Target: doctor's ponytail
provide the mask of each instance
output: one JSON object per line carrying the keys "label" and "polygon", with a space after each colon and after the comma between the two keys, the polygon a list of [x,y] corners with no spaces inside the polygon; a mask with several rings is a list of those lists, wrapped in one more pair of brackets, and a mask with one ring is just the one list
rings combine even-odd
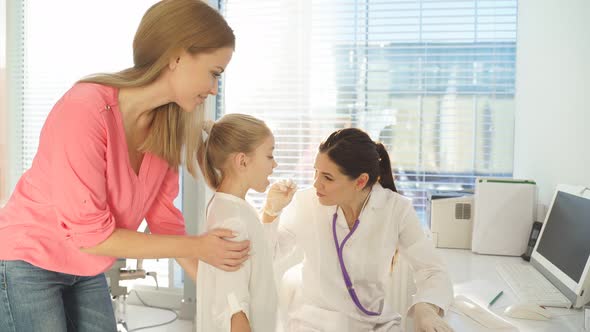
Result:
{"label": "doctor's ponytail", "polygon": [[395,192],[397,192],[394,181],[393,176],[389,155],[384,146],[381,142],[375,142],[377,151],[379,155],[379,159],[380,173],[379,182],[383,188],[389,189]]}

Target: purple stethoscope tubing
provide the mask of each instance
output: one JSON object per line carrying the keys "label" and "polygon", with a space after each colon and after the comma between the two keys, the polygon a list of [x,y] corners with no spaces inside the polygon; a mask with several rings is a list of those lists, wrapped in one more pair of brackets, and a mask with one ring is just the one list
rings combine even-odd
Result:
{"label": "purple stethoscope tubing", "polygon": [[337,210],[333,216],[333,221],[332,225],[333,235],[341,269],[344,281],[350,296],[353,301],[359,310],[365,314],[371,316],[378,316],[382,313],[374,312],[370,311],[364,308],[359,299],[353,287],[353,285],[344,263],[343,252],[344,247],[348,239],[350,238],[357,228],[359,224],[359,219],[356,220],[352,228],[348,234],[343,240],[340,246],[337,235],[336,230]]}

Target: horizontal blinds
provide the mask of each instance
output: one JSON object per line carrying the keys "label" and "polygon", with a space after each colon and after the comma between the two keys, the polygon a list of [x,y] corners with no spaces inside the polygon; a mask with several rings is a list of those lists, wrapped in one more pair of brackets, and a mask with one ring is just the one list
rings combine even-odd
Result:
{"label": "horizontal blinds", "polygon": [[[428,1],[310,0],[304,1],[222,0],[219,6],[237,35],[236,53],[223,79],[217,115],[234,112],[248,113],[264,119],[275,133],[277,148],[275,155],[279,164],[274,177],[293,177],[304,187],[312,184],[314,158],[319,142],[336,129],[353,126],[364,129],[375,139],[385,143],[391,155],[398,188],[412,198],[419,213],[424,213],[427,191],[472,189],[475,176],[510,176],[512,172],[517,1]],[[262,196],[252,194],[250,198],[259,205]]]}

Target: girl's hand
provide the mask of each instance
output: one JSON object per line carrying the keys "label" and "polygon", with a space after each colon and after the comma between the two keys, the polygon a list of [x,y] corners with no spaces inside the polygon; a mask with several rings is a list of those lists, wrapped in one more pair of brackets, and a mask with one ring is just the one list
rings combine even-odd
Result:
{"label": "girl's hand", "polygon": [[249,258],[250,242],[246,240],[239,242],[234,242],[226,239],[236,237],[231,230],[224,229],[214,229],[206,233],[196,237],[198,251],[196,255],[198,259],[215,267],[225,271],[237,271],[245,261]]}

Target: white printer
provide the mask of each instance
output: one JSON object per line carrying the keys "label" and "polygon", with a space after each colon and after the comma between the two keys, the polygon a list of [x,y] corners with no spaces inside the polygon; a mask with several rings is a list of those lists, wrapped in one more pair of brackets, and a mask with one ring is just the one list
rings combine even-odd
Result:
{"label": "white printer", "polygon": [[447,248],[470,249],[472,240],[473,208],[474,202],[473,193],[467,192],[443,192],[439,193],[429,193],[428,198],[429,203],[427,206],[433,242],[436,248]]}
{"label": "white printer", "polygon": [[471,249],[471,236],[473,225],[473,195],[465,196],[464,193],[456,193],[455,195],[439,196],[429,196],[430,205],[429,203],[430,228],[432,235],[432,241],[435,247],[442,248]]}

